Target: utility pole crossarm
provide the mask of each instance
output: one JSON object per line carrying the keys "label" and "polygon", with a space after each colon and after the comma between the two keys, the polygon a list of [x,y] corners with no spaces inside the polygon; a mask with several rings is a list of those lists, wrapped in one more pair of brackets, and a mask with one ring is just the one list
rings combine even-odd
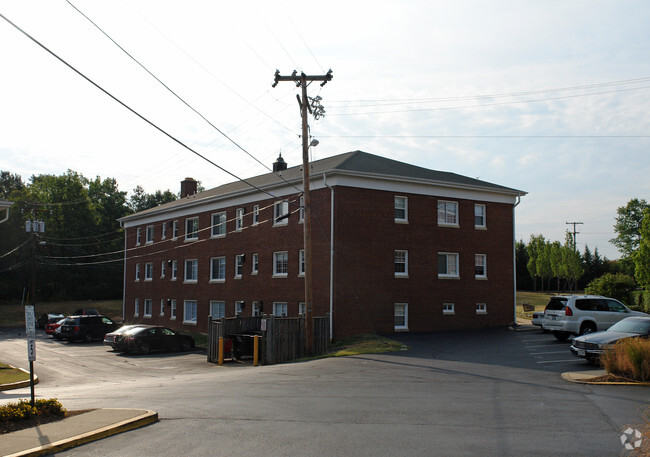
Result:
{"label": "utility pole crossarm", "polygon": [[275,74],[275,78],[272,87],[276,87],[279,82],[284,82],[288,81],[295,82],[298,87],[302,84],[303,81],[323,81],[322,86],[331,81],[333,77],[331,68],[325,75],[305,75],[305,73],[298,74],[296,70],[289,76],[281,76],[279,70],[276,70]]}

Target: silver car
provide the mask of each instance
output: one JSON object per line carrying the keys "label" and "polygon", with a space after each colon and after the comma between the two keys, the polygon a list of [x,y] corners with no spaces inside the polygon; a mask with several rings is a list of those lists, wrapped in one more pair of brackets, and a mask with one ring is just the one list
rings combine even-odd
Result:
{"label": "silver car", "polygon": [[589,295],[559,295],[551,298],[545,310],[542,326],[546,330],[552,331],[555,337],[560,340],[565,340],[571,335],[581,335],[605,330],[622,319],[633,316],[648,316],[647,314],[631,310],[617,300],[601,296]]}

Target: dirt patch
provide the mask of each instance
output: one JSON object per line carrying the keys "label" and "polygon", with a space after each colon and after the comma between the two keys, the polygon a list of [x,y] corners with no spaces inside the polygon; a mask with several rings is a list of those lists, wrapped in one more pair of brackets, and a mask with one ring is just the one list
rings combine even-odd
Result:
{"label": "dirt patch", "polygon": [[67,411],[64,416],[50,415],[43,415],[19,421],[4,421],[0,422],[0,435],[38,426],[61,420],[91,411],[92,409],[87,410]]}
{"label": "dirt patch", "polygon": [[588,379],[589,382],[602,382],[623,383],[644,383],[641,381],[635,380],[622,377],[607,373],[607,374],[600,376]]}

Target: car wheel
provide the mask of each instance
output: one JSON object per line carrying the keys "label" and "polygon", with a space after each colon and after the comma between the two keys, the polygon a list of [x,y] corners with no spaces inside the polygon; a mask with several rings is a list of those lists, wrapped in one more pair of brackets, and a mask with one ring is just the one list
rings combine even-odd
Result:
{"label": "car wheel", "polygon": [[590,322],[586,322],[584,323],[583,323],[580,329],[580,335],[592,333],[596,331],[596,327],[594,323]]}
{"label": "car wheel", "polygon": [[83,341],[86,343],[90,343],[93,341],[93,337],[91,332],[86,332],[83,337]]}
{"label": "car wheel", "polygon": [[554,334],[555,338],[559,340],[559,341],[563,341],[567,340],[570,335],[571,334],[567,332],[555,331]]}
{"label": "car wheel", "polygon": [[140,353],[145,354],[145,355],[150,353],[150,348],[149,344],[143,342],[142,344],[141,342],[139,349]]}

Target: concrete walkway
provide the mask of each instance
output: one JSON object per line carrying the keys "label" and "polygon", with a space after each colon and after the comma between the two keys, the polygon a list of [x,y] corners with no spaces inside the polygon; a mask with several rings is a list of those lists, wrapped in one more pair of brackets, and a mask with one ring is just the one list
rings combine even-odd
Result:
{"label": "concrete walkway", "polygon": [[135,409],[99,409],[67,418],[62,420],[7,434],[0,435],[0,448],[3,457],[36,456],[55,453],[73,447],[153,423],[158,420],[158,415],[155,411]]}

